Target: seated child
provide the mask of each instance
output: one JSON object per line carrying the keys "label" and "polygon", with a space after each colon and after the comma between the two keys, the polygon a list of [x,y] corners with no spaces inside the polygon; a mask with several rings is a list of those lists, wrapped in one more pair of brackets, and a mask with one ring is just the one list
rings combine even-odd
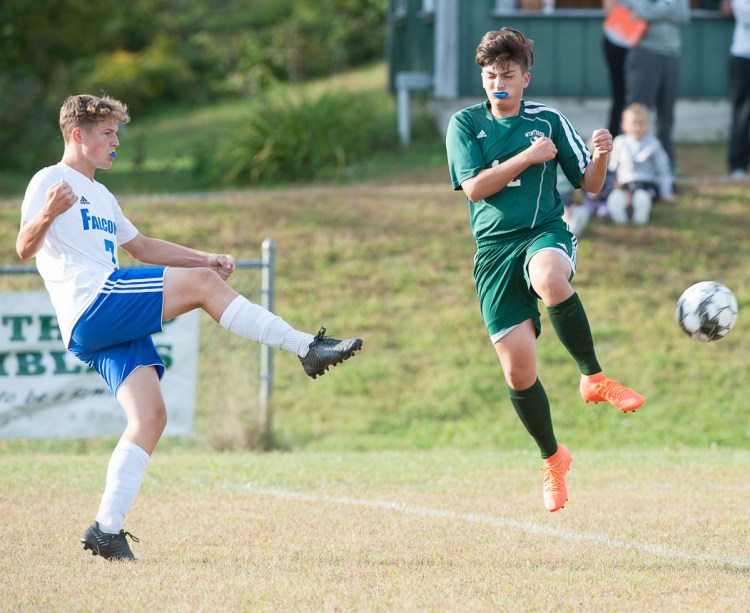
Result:
{"label": "seated child", "polygon": [[669,158],[660,142],[650,131],[650,120],[648,108],[641,104],[635,103],[628,106],[623,112],[621,126],[624,133],[614,138],[613,149],[609,156],[608,168],[615,173],[615,187],[607,199],[607,209],[613,224],[624,225],[628,220],[628,211],[632,211],[632,220],[634,224],[643,225],[649,221],[653,202],[660,198],[666,201],[674,201],[673,180]]}

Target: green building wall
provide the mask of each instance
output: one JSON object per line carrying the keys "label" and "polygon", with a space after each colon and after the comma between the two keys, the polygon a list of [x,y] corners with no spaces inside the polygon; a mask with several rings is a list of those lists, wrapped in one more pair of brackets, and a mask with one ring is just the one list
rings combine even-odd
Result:
{"label": "green building wall", "polygon": [[[610,93],[609,79],[602,49],[602,11],[589,9],[564,9],[548,14],[517,11],[503,14],[496,12],[496,0],[454,0],[453,9],[457,23],[448,25],[456,29],[455,45],[449,52],[457,54],[457,91],[445,97],[470,97],[480,95],[481,91],[478,69],[473,61],[474,50],[484,32],[505,26],[517,29],[535,41],[537,61],[532,71],[532,88],[534,97],[580,97],[587,98],[608,97]],[[734,22],[710,10],[694,10],[690,23],[683,28],[683,51],[680,76],[680,98],[726,98],[728,94],[728,70],[729,52]],[[435,75],[436,35],[441,0],[429,4],[419,0],[390,0],[387,52],[391,88],[395,90],[395,74],[406,71],[426,72]],[[437,9],[425,11],[424,7],[434,5]]]}

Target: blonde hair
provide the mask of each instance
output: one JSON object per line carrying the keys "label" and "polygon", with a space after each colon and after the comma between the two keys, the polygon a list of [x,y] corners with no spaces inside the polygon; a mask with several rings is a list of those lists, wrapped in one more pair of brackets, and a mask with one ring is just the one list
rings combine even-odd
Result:
{"label": "blonde hair", "polygon": [[67,142],[74,128],[80,127],[89,132],[95,124],[108,119],[114,119],[119,123],[127,124],[130,120],[127,106],[119,100],[106,96],[100,98],[92,95],[84,94],[69,96],[64,102],[60,110],[59,124],[64,140]]}
{"label": "blonde hair", "polygon": [[639,103],[632,103],[623,110],[622,116],[624,119],[626,115],[633,119],[640,119],[645,120],[650,122],[650,112],[648,107],[643,104]]}

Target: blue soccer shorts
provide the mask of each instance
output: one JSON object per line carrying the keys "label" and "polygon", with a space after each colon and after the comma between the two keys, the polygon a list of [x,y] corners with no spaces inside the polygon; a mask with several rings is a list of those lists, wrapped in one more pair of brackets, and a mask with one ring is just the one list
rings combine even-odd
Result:
{"label": "blue soccer shorts", "polygon": [[74,327],[68,349],[74,355],[101,375],[114,395],[122,383],[139,366],[156,366],[159,378],[163,377],[165,366],[154,345],[151,335],[162,330],[163,308],[164,267],[149,267],[113,271],[107,280],[99,295],[78,320]]}

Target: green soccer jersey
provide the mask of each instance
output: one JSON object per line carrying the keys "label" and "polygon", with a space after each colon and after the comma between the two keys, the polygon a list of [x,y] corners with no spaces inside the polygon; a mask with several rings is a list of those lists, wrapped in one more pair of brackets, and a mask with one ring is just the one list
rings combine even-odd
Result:
{"label": "green soccer jersey", "polygon": [[561,219],[564,211],[563,201],[557,190],[557,168],[558,164],[572,185],[578,189],[584,172],[591,159],[591,155],[585,143],[569,122],[559,111],[544,104],[522,100],[519,115],[507,118],[497,118],[492,115],[486,102],[468,107],[453,114],[448,127],[446,141],[449,170],[454,191],[461,189],[461,183],[485,169],[498,165],[529,147],[534,140],[542,136],[550,137],[559,152],[556,158],[545,163],[530,166],[500,191],[477,202],[469,201],[470,219],[472,232],[477,242],[507,237],[515,232],[530,230]]}

